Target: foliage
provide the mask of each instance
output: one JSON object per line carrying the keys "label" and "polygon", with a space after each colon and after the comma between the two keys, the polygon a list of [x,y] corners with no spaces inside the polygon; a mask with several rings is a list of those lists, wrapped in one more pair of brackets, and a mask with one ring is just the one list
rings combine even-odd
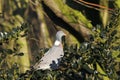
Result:
{"label": "foliage", "polygon": [[[65,54],[65,55],[62,60],[61,64],[60,69],[52,71],[47,70],[43,71],[42,70],[36,71],[32,74],[32,76],[31,80],[41,80],[39,79],[48,80],[79,80],[77,79],[86,80],[110,80],[108,79],[115,80],[113,79],[117,80],[119,78],[116,71],[115,67],[117,63],[115,60],[115,59],[119,57],[119,55],[115,57],[112,55],[114,54],[113,51],[114,49],[117,50],[111,46],[111,42],[114,42],[114,40],[117,40],[115,36],[117,33],[116,27],[117,27],[119,23],[118,23],[120,15],[118,11],[116,15],[116,13],[114,14],[113,15],[110,22],[107,26],[106,28],[99,26],[95,29],[94,30],[95,35],[94,36],[94,41],[92,37],[90,42],[85,42],[80,45],[80,47],[77,47],[77,45],[75,45],[68,47],[66,44],[64,48]],[[120,47],[119,45],[115,46],[119,48],[116,49],[120,50],[119,47]]]}
{"label": "foliage", "polygon": [[[119,10],[113,13],[108,25],[105,24],[106,27],[99,25],[93,28],[93,36],[91,36],[90,41],[81,43],[79,47],[76,45],[68,46],[67,42],[64,46],[64,49],[65,55],[62,60],[60,66],[60,68],[56,70],[46,70],[44,71],[40,70],[36,71],[32,70],[32,69],[23,73],[22,74],[20,70],[21,66],[19,63],[20,61],[18,57],[19,56],[20,57],[24,56],[25,52],[20,52],[21,47],[22,46],[16,42],[23,37],[27,37],[28,30],[30,30],[28,43],[30,47],[31,47],[29,52],[33,53],[32,54],[37,53],[34,55],[38,54],[37,50],[34,48],[40,48],[37,46],[41,44],[39,44],[35,45],[36,47],[32,46],[29,42],[33,40],[34,44],[37,42],[36,38],[37,38],[39,42],[40,35],[39,37],[40,34],[36,34],[37,32],[40,33],[39,29],[43,29],[38,27],[40,27],[40,25],[44,26],[45,22],[49,19],[48,16],[51,17],[46,13],[50,13],[49,12],[45,12],[45,5],[42,4],[42,2],[48,6],[47,11],[49,7],[50,8],[56,16],[54,16],[53,22],[57,21],[56,25],[62,24],[61,26],[68,26],[65,29],[72,33],[73,33],[77,31],[78,29],[78,32],[82,32],[83,27],[80,31],[79,27],[75,25],[72,24],[74,23],[80,25],[79,22],[81,23],[81,18],[85,24],[91,29],[91,24],[81,12],[81,11],[71,8],[60,0],[59,1],[55,0],[38,0],[34,2],[34,1],[30,0],[30,1],[26,0],[20,1],[22,0],[4,1],[0,0],[0,4],[6,6],[7,4],[7,7],[0,6],[0,13],[2,9],[3,11],[2,19],[0,14],[0,25],[1,29],[0,36],[0,80],[53,80],[80,80],[78,79],[85,80],[118,80],[120,77],[119,62],[120,64],[120,37],[119,30],[120,12]],[[25,21],[28,21],[28,23],[32,23],[36,27],[31,27],[27,24],[22,24],[20,27],[12,28]],[[43,34],[47,34],[46,39],[48,36],[48,30],[43,30]],[[52,3],[50,6],[46,3],[50,1],[54,2]],[[43,50],[40,54],[40,55],[44,52],[45,54],[46,49],[41,49]],[[75,38],[79,38],[80,36],[79,34],[75,33],[74,36],[77,34],[78,36]],[[10,42],[14,42],[13,47],[12,48]],[[58,13],[54,10],[60,10],[60,13]],[[46,41],[41,38],[40,41]],[[58,7],[55,7],[55,5],[52,5],[54,3]],[[72,30],[70,30],[71,25],[72,26]],[[71,0],[64,0],[67,1],[73,1]],[[17,60],[15,59],[17,56]],[[25,67],[27,66],[23,66],[21,67]],[[53,16],[52,14],[49,15]],[[32,56],[30,53],[29,55]],[[59,20],[57,19],[60,18]],[[42,20],[45,19],[47,20]],[[60,20],[62,19],[63,21]],[[32,39],[30,38],[33,37]],[[79,40],[82,38],[78,39]],[[5,47],[8,46],[10,47]]]}
{"label": "foliage", "polygon": [[[113,46],[114,41],[119,39],[120,37],[117,37],[117,33],[116,26],[117,28],[119,24],[120,14],[119,9],[117,13],[117,10],[116,13],[113,14],[109,23],[106,28],[101,27],[100,25],[93,29],[94,34],[95,33],[94,37],[91,37],[91,41],[82,43],[79,48],[77,45],[67,46],[67,44],[64,45],[64,49],[65,55],[63,58],[61,63],[59,69],[55,70],[44,70],[33,71],[35,70],[28,71],[21,77],[24,78],[27,76],[30,80],[67,80],[119,80],[119,74],[116,74],[120,71],[116,69],[117,64],[119,64],[120,63],[115,60],[118,58],[119,58],[120,54],[116,55],[118,56],[114,56],[114,50],[116,50],[120,51],[120,45]],[[120,67],[119,65],[118,67]]]}
{"label": "foliage", "polygon": [[[22,31],[27,32],[26,30],[27,30],[28,25],[24,23],[24,24],[21,25],[21,27],[17,27],[12,29],[12,31],[8,32],[0,32],[0,43],[4,43],[9,41],[14,38],[16,38],[16,39],[21,36],[24,36],[22,35],[21,34]],[[26,33],[25,32],[25,34],[26,34]]]}
{"label": "foliage", "polygon": [[[0,32],[0,44],[1,42],[0,47],[0,80],[17,80],[20,74],[19,64],[15,61],[14,62],[10,60],[16,57],[17,56],[23,56],[24,54],[23,52],[19,52],[20,47],[21,48],[19,44],[17,44],[12,48],[8,48],[3,45],[9,45],[9,44],[12,40],[16,41],[20,38],[25,36],[27,33],[27,29],[28,25],[26,24],[22,24],[21,27],[14,28],[9,32]],[[20,34],[23,33],[25,34]]]}

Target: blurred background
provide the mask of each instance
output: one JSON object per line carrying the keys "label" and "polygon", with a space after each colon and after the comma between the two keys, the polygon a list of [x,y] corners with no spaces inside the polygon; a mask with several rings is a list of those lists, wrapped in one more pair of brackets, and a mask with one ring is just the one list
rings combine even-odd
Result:
{"label": "blurred background", "polygon": [[[14,52],[15,49],[17,51],[16,52],[21,54],[24,53],[24,56],[17,56],[11,57],[13,56],[9,55],[5,58],[1,58],[1,65],[3,59],[7,62],[7,66],[10,68],[12,64],[17,63],[21,64],[21,72],[24,72],[29,69],[29,67],[33,65],[36,61],[36,57],[40,56],[40,49],[43,48],[50,48],[53,44],[55,39],[55,35],[58,30],[60,30],[64,31],[67,35],[66,39],[66,43],[69,45],[76,44],[79,46],[82,42],[88,41],[91,39],[91,35],[95,35],[91,32],[97,25],[101,25],[101,27],[105,27],[108,23],[112,13],[115,11],[113,10],[120,8],[120,0],[0,0],[0,36],[2,37],[8,33],[9,33],[14,29],[19,27],[24,23],[28,23],[27,30],[27,35],[24,37],[17,38],[13,39],[11,38],[7,43],[3,43],[3,41],[1,37],[0,39],[2,44],[0,46],[0,50],[3,51],[3,49],[7,49]],[[20,34],[24,34],[22,31]],[[12,32],[14,36],[14,34],[16,33]],[[4,56],[6,55],[2,55],[0,56]],[[17,45],[17,50],[16,48]],[[11,52],[6,52],[9,53]]]}

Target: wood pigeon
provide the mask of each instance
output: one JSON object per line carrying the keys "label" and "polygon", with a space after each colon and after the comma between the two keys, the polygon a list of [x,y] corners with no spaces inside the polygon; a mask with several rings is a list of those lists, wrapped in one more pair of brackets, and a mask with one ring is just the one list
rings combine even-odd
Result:
{"label": "wood pigeon", "polygon": [[58,67],[62,57],[64,56],[64,53],[62,43],[62,37],[66,35],[63,31],[58,31],[56,34],[56,39],[53,46],[46,52],[43,56],[33,67],[34,70],[37,70],[42,69],[40,70],[52,69],[53,70],[58,69]]}

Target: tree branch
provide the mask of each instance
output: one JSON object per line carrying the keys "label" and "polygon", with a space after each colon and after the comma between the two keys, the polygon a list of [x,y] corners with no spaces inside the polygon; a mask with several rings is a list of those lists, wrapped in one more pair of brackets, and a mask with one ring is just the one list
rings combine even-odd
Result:
{"label": "tree branch", "polygon": [[69,19],[65,16],[63,14],[54,1],[55,0],[43,0],[43,6],[45,10],[45,11],[48,15],[53,21],[54,22],[58,25],[59,25],[65,29],[66,29],[78,39],[78,41],[82,42],[83,40],[84,42],[84,38],[86,41],[88,37],[89,38],[90,33],[89,29],[86,29],[88,28],[84,27],[82,23],[71,23]]}

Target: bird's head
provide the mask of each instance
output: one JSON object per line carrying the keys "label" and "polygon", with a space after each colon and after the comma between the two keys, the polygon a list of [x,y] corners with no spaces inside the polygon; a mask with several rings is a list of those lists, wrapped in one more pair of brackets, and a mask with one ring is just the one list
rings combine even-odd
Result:
{"label": "bird's head", "polygon": [[58,31],[56,34],[56,40],[60,41],[61,42],[62,42],[62,38],[67,35],[62,31]]}
{"label": "bird's head", "polygon": [[62,43],[62,38],[66,36],[66,34],[62,31],[58,31],[56,34],[56,38],[55,45],[60,45],[58,44]]}

